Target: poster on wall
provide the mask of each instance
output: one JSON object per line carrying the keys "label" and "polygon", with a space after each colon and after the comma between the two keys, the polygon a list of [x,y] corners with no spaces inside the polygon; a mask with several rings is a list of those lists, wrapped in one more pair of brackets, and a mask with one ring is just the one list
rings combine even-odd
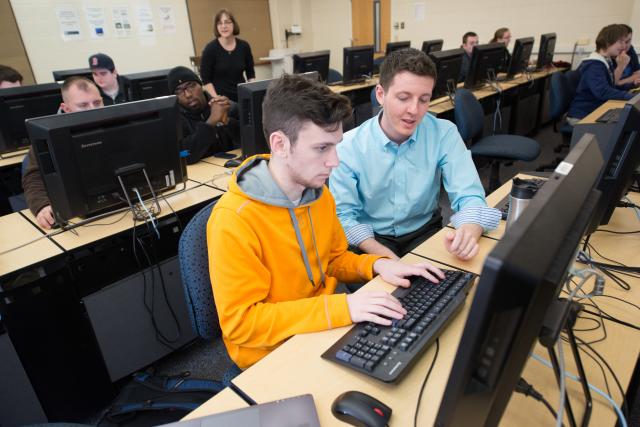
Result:
{"label": "poster on wall", "polygon": [[138,28],[139,35],[154,35],[155,31],[152,11],[149,6],[138,6],[136,9],[136,17]]}
{"label": "poster on wall", "polygon": [[160,6],[158,9],[160,20],[160,32],[168,34],[173,34],[176,30],[175,17],[174,12],[172,6]]}
{"label": "poster on wall", "polygon": [[80,40],[82,37],[80,27],[78,14],[75,8],[66,6],[56,8],[56,15],[58,22],[61,36],[64,41]]}
{"label": "poster on wall", "polygon": [[113,24],[116,37],[130,37],[132,29],[129,15],[129,11],[127,6],[116,6],[112,8]]}
{"label": "poster on wall", "polygon": [[97,39],[100,38],[104,38],[105,34],[105,18],[104,9],[101,7],[85,7],[85,12],[88,25],[91,34],[91,38]]}

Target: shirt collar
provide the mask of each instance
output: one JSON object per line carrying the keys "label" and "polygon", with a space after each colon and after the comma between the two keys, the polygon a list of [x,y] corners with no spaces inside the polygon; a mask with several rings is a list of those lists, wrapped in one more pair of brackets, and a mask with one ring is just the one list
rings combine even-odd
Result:
{"label": "shirt collar", "polygon": [[[383,113],[383,109],[381,109],[377,116],[373,118],[372,129],[373,139],[380,142],[383,148],[385,149],[391,145],[397,146],[399,145],[390,140],[381,127],[380,122]],[[417,140],[417,134],[420,127],[420,122],[411,136],[402,144],[407,144],[411,147]]]}

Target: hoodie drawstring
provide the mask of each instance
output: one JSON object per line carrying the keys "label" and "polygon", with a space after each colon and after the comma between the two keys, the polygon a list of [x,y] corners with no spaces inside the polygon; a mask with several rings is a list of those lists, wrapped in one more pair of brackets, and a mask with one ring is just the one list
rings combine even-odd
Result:
{"label": "hoodie drawstring", "polygon": [[[301,253],[309,281],[310,281],[313,287],[316,287],[315,283],[309,260],[301,234],[298,222],[293,209],[289,208],[288,210],[294,229]],[[314,231],[309,208],[306,209],[308,213],[310,221],[312,237],[315,251],[316,254],[321,275],[321,282],[324,287],[325,277],[320,260],[316,243]]]}

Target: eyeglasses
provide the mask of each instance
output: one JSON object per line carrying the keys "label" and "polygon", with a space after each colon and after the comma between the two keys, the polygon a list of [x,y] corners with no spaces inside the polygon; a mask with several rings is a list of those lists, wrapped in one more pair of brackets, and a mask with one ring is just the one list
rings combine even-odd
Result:
{"label": "eyeglasses", "polygon": [[192,82],[187,82],[184,84],[180,86],[175,89],[174,93],[179,97],[183,96],[187,91],[191,93],[198,85],[196,82],[190,81]]}
{"label": "eyeglasses", "polygon": [[224,26],[229,25],[229,26],[233,25],[233,21],[227,20],[223,21],[219,21],[218,24],[220,26]]}

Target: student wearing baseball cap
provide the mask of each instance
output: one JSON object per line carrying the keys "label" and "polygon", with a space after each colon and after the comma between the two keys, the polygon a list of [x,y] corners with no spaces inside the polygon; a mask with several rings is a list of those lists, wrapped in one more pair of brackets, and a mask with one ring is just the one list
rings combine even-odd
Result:
{"label": "student wearing baseball cap", "polygon": [[105,106],[131,101],[127,90],[129,83],[125,77],[119,75],[115,67],[113,59],[107,55],[102,53],[97,53],[89,57],[89,66],[92,71],[93,80],[97,85],[100,91]]}

